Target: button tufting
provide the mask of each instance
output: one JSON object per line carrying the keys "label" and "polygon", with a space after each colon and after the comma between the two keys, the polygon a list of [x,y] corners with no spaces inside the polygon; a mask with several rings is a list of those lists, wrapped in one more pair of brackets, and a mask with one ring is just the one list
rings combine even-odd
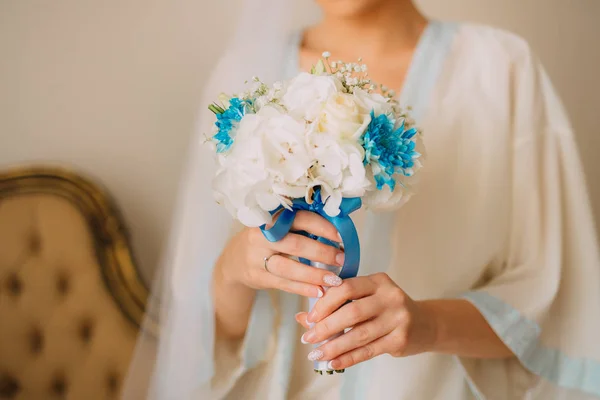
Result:
{"label": "button tufting", "polygon": [[65,296],[68,292],[70,288],[70,282],[69,278],[67,274],[63,272],[61,272],[58,276],[56,283],[56,287],[58,292],[61,296]]}
{"label": "button tufting", "polygon": [[6,281],[6,286],[10,294],[15,297],[21,294],[23,287],[22,281],[16,273],[12,273],[7,276]]}
{"label": "button tufting", "polygon": [[41,250],[42,244],[41,236],[40,236],[39,232],[35,231],[33,231],[30,235],[28,240],[29,242],[29,249],[32,254],[39,254]]}
{"label": "button tufting", "polygon": [[108,389],[111,394],[116,394],[118,391],[120,382],[118,374],[115,372],[111,372],[107,377],[107,385]]}
{"label": "button tufting", "polygon": [[10,375],[6,373],[0,373],[0,399],[15,399],[21,390],[21,387],[17,379]]}
{"label": "button tufting", "polygon": [[66,380],[64,376],[60,375],[56,377],[55,377],[53,381],[52,380],[50,389],[52,393],[53,394],[57,396],[62,396],[61,397],[65,395],[68,389]]}
{"label": "button tufting", "polygon": [[79,327],[79,335],[81,339],[84,343],[88,343],[90,342],[93,335],[93,324],[91,320],[92,319],[84,319],[81,323]]}
{"label": "button tufting", "polygon": [[29,337],[30,343],[30,349],[32,354],[36,355],[40,354],[43,350],[44,344],[44,337],[42,331],[39,327],[35,327],[31,332]]}

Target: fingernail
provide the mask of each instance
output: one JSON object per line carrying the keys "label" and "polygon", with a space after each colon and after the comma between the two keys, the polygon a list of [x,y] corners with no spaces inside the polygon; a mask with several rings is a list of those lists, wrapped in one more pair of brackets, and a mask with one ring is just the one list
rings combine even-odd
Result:
{"label": "fingernail", "polygon": [[316,361],[321,359],[324,355],[324,353],[320,350],[319,349],[311,351],[308,355],[308,359],[311,361]]}
{"label": "fingernail", "polygon": [[317,291],[317,297],[320,298],[324,296],[324,293],[322,289],[320,288],[318,288]]}
{"label": "fingernail", "polygon": [[334,366],[333,365],[333,361],[329,361],[327,364],[327,368],[330,370],[335,370]]}
{"label": "fingernail", "polygon": [[343,241],[341,236],[339,232],[337,234],[338,241],[341,243]]}
{"label": "fingernail", "polygon": [[340,286],[342,284],[342,280],[339,276],[331,274],[324,276],[323,280],[327,286],[334,287]]}
{"label": "fingernail", "polygon": [[313,310],[311,311],[310,311],[307,317],[307,322],[311,323],[315,321],[316,316],[316,312]]}
{"label": "fingernail", "polygon": [[301,343],[306,344],[310,343],[305,340],[305,335],[304,333],[301,337]]}
{"label": "fingernail", "polygon": [[314,331],[310,330],[303,334],[301,338],[301,342],[305,344],[311,343],[315,336],[315,335]]}
{"label": "fingernail", "polygon": [[344,253],[338,253],[335,259],[339,266],[343,266],[345,258]]}
{"label": "fingernail", "polygon": [[298,316],[304,313],[302,312],[297,313],[295,315],[295,319],[298,320]]}

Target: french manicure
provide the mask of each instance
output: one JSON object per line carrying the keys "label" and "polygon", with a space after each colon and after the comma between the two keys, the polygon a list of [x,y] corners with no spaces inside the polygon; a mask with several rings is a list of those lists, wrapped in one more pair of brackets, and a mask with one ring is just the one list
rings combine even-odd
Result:
{"label": "french manicure", "polygon": [[344,253],[338,253],[335,258],[336,262],[339,266],[343,266],[345,258],[345,257]]}
{"label": "french manicure", "polygon": [[307,342],[304,338],[304,333],[301,337],[301,343],[303,344],[307,344],[310,342]]}
{"label": "french manicure", "polygon": [[341,236],[339,232],[337,234],[338,241],[341,243],[343,241]]}
{"label": "french manicure", "polygon": [[308,354],[308,359],[311,361],[316,361],[321,359],[324,355],[324,353],[320,350],[317,349],[312,351]]}
{"label": "french manicure", "polygon": [[322,289],[320,288],[318,288],[317,291],[317,296],[318,298],[322,298],[324,295],[324,293]]}
{"label": "french manicure", "polygon": [[333,361],[329,361],[327,364],[327,368],[330,370],[334,370],[335,368],[333,366]]}
{"label": "french manicure", "polygon": [[306,332],[301,336],[301,341],[304,345],[305,344],[311,343],[311,342],[314,338],[315,335],[313,331],[310,330]]}
{"label": "french manicure", "polygon": [[334,287],[340,286],[342,284],[342,280],[339,276],[331,274],[329,274],[324,276],[323,280],[327,286]]}

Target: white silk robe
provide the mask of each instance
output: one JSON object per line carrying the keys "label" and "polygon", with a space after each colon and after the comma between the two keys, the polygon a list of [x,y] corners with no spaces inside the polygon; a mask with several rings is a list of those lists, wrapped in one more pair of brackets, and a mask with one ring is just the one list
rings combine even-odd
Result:
{"label": "white silk robe", "polygon": [[[458,400],[467,399],[513,400],[526,399],[564,399],[575,400],[600,398],[600,261],[591,210],[573,132],[564,109],[545,71],[526,42],[513,34],[483,26],[432,22],[419,43],[400,101],[413,107],[415,118],[424,131],[427,156],[416,196],[398,212],[378,214],[360,211],[355,216],[361,239],[362,252],[361,275],[385,270],[413,299],[466,298],[474,304],[516,357],[505,360],[477,360],[437,354],[424,354],[406,358],[382,356],[349,369],[341,376],[305,376],[306,370],[312,373],[312,364],[305,360],[306,350],[297,351],[301,341],[294,314],[302,309],[302,302],[294,295],[259,292],[244,343],[232,350],[217,337],[212,390],[229,399],[346,399]],[[296,37],[290,46],[286,76],[297,73],[298,41]],[[384,233],[385,241],[373,240],[375,230]],[[197,399],[206,398],[198,390]]]}

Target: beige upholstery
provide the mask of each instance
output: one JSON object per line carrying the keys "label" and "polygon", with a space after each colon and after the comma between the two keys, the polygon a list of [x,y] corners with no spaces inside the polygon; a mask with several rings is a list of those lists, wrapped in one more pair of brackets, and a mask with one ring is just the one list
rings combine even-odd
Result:
{"label": "beige upholstery", "polygon": [[117,399],[134,346],[145,293],[131,262],[126,237],[116,211],[101,192],[90,183],[63,171],[42,172],[38,169],[0,174],[0,399],[48,400],[55,399],[91,400],[100,399]]}

